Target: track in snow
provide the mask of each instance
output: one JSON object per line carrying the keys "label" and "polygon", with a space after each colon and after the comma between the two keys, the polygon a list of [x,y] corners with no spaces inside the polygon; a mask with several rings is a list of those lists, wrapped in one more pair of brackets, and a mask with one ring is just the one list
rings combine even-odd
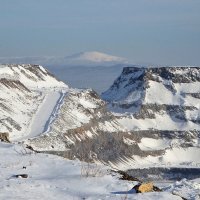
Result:
{"label": "track in snow", "polygon": [[33,117],[32,121],[28,128],[28,129],[24,135],[15,139],[15,141],[19,141],[28,139],[33,138],[45,132],[47,133],[50,129],[50,126],[55,119],[60,108],[62,104],[64,98],[66,94],[66,92],[58,91],[52,91],[48,93],[47,93],[43,102],[39,107],[37,112],[36,113]]}
{"label": "track in snow", "polygon": [[64,98],[66,94],[66,92],[60,92],[60,96],[50,116],[48,120],[45,125],[43,132],[43,133],[47,133],[51,130],[51,126],[54,121],[56,118],[58,114],[58,112],[60,109],[63,103]]}

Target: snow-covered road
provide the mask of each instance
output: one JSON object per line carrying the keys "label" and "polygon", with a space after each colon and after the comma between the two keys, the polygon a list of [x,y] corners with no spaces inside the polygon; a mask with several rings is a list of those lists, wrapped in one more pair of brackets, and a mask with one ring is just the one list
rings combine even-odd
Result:
{"label": "snow-covered road", "polygon": [[42,103],[39,107],[37,111],[33,117],[31,122],[29,126],[24,134],[18,137],[13,139],[12,141],[20,141],[31,138],[35,137],[42,134],[42,133],[47,132],[50,130],[50,126],[51,124],[54,120],[57,115],[57,113],[60,108],[62,104],[62,102],[66,93],[65,91],[49,91],[49,92],[45,94],[45,97]]}

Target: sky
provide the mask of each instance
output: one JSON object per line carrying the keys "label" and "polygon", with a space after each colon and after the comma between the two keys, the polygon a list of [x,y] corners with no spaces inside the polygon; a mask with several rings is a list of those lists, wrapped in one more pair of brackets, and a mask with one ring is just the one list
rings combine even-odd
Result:
{"label": "sky", "polygon": [[89,51],[98,51],[113,55],[124,57],[134,62],[139,63],[165,64],[176,65],[200,65],[200,0],[0,0],[0,57],[33,56],[65,56],[80,52]]}

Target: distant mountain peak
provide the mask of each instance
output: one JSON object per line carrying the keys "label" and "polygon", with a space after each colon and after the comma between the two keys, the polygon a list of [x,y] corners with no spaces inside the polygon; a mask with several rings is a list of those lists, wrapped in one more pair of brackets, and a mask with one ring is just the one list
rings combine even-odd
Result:
{"label": "distant mountain peak", "polygon": [[72,58],[73,60],[82,61],[80,60],[86,61],[99,63],[104,62],[123,62],[127,60],[124,58],[110,55],[96,51],[91,51],[89,52],[83,52],[76,54],[73,55],[69,58]]}
{"label": "distant mountain peak", "polygon": [[117,64],[127,64],[128,60],[124,58],[110,55],[103,53],[95,51],[91,51],[87,52],[82,52],[71,55],[60,57],[47,56],[35,57],[16,57],[0,58],[0,63],[4,63],[11,64],[15,63],[16,64],[37,64],[47,66],[100,66],[98,65],[105,66],[111,66]]}

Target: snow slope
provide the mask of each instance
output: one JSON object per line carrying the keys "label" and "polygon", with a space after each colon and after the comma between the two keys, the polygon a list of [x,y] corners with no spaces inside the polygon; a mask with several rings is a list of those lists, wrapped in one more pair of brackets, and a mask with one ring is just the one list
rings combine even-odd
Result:
{"label": "snow slope", "polygon": [[48,132],[50,128],[50,124],[51,124],[53,119],[55,118],[56,112],[58,108],[57,108],[61,103],[61,101],[65,93],[64,91],[64,93],[61,91],[44,91],[44,96],[45,96],[43,101],[39,106],[35,114],[32,118],[30,125],[29,125],[27,131],[26,129],[25,135],[20,135],[12,140],[10,137],[11,141],[21,141],[27,139],[28,139],[39,136],[40,135],[43,133]]}
{"label": "snow slope", "polygon": [[68,91],[68,86],[63,83],[64,82],[59,81],[41,66],[31,65],[0,65],[0,89],[1,93],[0,100],[0,106],[1,110],[0,115],[0,132],[8,132],[12,141],[36,136],[45,131],[45,125],[49,118],[63,90]]}
{"label": "snow slope", "polygon": [[[51,127],[46,135],[41,135],[41,137],[35,138],[25,142],[26,144],[31,145],[34,149],[42,151],[68,151],[71,149],[71,154],[75,156],[77,150],[80,151],[81,142],[87,142],[88,139],[94,141],[96,138],[101,137],[102,133],[106,132],[110,133],[114,133],[125,130],[115,119],[113,115],[106,110],[104,101],[102,101],[94,91],[90,89],[85,90],[75,89],[69,89],[67,95],[63,97],[62,105],[58,111],[57,115],[51,123]],[[88,154],[88,147],[86,150],[80,153]]]}
{"label": "snow slope", "polygon": [[[57,80],[41,66],[29,65],[6,65],[0,67],[0,88],[1,92],[0,103],[0,132],[6,132],[10,134],[11,141],[19,141],[23,140],[23,144],[33,148],[38,151],[60,155],[66,158],[97,162],[102,162],[119,169],[129,169],[155,166],[160,167],[199,168],[200,162],[198,154],[200,145],[198,124],[199,110],[199,97],[198,88],[193,87],[198,81],[198,69],[195,69],[192,74],[184,72],[181,76],[176,72],[168,81],[164,75],[160,76],[150,73],[144,75],[139,71],[135,74],[130,73],[125,70],[123,76],[115,86],[120,90],[127,87],[130,89],[131,95],[126,96],[126,91],[120,97],[111,92],[113,98],[118,98],[110,104],[110,107],[121,106],[125,106],[121,108],[129,111],[128,113],[112,113],[107,110],[106,103],[91,89],[84,90],[68,88],[68,86]],[[159,88],[165,94],[164,98],[159,96],[155,102],[156,89],[159,92]],[[170,104],[166,104],[168,98]],[[152,93],[155,97],[150,97]],[[163,74],[162,71],[158,73]],[[139,105],[142,107],[135,107]],[[130,112],[132,108],[133,113]]]}
{"label": "snow slope", "polygon": [[146,68],[128,67],[123,70],[122,74],[118,77],[110,88],[101,95],[103,99],[109,102],[109,109],[115,112],[124,113],[130,113],[127,116],[120,119],[120,123],[127,127],[128,130],[147,130],[151,129],[162,130],[188,130],[200,130],[199,120],[200,112],[200,103],[199,99],[200,95],[200,68],[196,67],[173,67],[151,68]]}
{"label": "snow slope", "polygon": [[[121,168],[145,167],[156,166],[176,165],[180,167],[199,166],[200,161],[196,155],[200,154],[200,98],[200,67],[154,67],[150,68],[138,67],[125,67],[121,75],[117,78],[109,89],[102,94],[102,98],[107,101],[107,108],[118,118],[118,122],[130,132],[132,136],[129,148],[136,143],[143,154],[137,153],[132,157],[126,157],[115,164]],[[145,157],[145,152],[147,153]]]}
{"label": "snow slope", "polygon": [[51,74],[45,69],[42,66],[38,65],[32,65],[28,64],[24,65],[25,64],[20,65],[16,65],[13,64],[9,65],[0,65],[0,79],[6,78],[4,79],[6,79],[19,81],[27,87],[33,89],[47,88],[56,87],[62,87],[66,88],[67,86],[63,82],[59,81]]}
{"label": "snow slope", "polygon": [[[189,181],[185,180],[172,184],[166,183],[161,186],[166,191],[159,193],[155,193],[135,194],[134,190],[130,190],[137,182],[129,182],[118,180],[118,176],[112,176],[107,167],[100,165],[93,164],[89,165],[99,169],[99,173],[93,176],[85,177],[85,173],[83,171],[84,166],[89,166],[76,160],[72,161],[56,156],[44,154],[35,154],[23,148],[23,146],[1,143],[0,144],[0,198],[1,200],[27,199],[31,200],[48,199],[52,200],[57,199],[66,199],[71,200],[75,199],[79,200],[84,199],[90,200],[103,199],[133,199],[137,200],[141,199],[150,200],[152,199],[165,200],[171,199],[176,200],[182,199],[178,196],[170,194],[172,191],[181,194],[189,199],[198,198],[198,193],[200,189],[200,180]],[[29,174],[27,179],[13,177],[18,174]],[[83,172],[81,176],[81,171]]]}

